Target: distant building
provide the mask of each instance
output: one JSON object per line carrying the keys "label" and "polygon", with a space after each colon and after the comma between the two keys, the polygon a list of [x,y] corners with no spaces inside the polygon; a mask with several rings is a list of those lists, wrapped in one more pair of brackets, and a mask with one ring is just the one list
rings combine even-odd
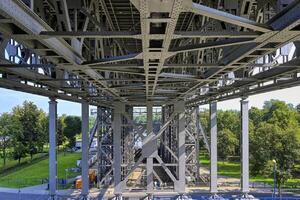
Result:
{"label": "distant building", "polygon": [[[98,143],[97,138],[94,138],[92,143],[90,149],[96,149],[98,145]],[[82,145],[82,140],[76,140],[76,142],[75,147],[79,149],[81,149]]]}

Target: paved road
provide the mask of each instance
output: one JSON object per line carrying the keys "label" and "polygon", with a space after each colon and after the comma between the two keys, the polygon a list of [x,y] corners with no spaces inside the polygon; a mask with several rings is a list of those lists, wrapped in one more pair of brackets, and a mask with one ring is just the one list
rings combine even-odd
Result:
{"label": "paved road", "polygon": [[46,200],[49,198],[45,195],[35,194],[19,194],[21,195],[14,193],[0,193],[0,199],[3,200]]}
{"label": "paved road", "polygon": [[[0,193],[0,199],[3,200],[47,200],[49,196],[45,195],[27,194],[21,194],[21,195],[10,193]],[[205,195],[201,194],[202,195],[195,195],[189,196],[188,200],[207,200],[209,199],[209,195]],[[163,195],[165,196],[160,195],[155,197],[155,200],[167,200],[176,199],[176,196],[172,195]],[[275,200],[270,196],[266,197],[265,194],[256,194],[256,196],[255,197],[261,200]],[[299,200],[300,198],[300,196],[296,196],[290,195],[289,196],[285,196],[280,199],[280,200]],[[228,195],[221,195],[223,198],[227,200],[228,199],[233,200],[237,198],[230,195],[226,194]],[[98,199],[102,199],[100,196]],[[68,199],[66,198],[61,198],[64,199]],[[278,200],[279,200],[279,198],[277,198]],[[96,197],[95,200],[97,199]]]}
{"label": "paved road", "polygon": [[[0,188],[0,200],[48,200],[48,192],[44,190],[23,189],[20,194],[19,189],[14,189]],[[210,194],[202,190],[202,191],[191,193],[184,199],[195,200],[209,200]],[[113,196],[111,191],[104,189],[100,191],[96,189],[92,189],[90,193],[93,200],[103,199],[101,193],[109,196]],[[170,193],[164,192],[165,193],[156,194],[154,200],[169,200],[176,199],[176,194],[169,192]],[[230,191],[232,192],[223,192],[225,193],[220,192],[220,196],[227,200],[228,199],[233,200],[240,197],[240,192],[236,191],[236,192]],[[255,192],[257,193],[252,192],[253,196],[261,200],[272,200],[272,193],[268,192]],[[81,191],[77,190],[61,190],[57,192],[60,195],[71,195],[75,197],[79,197]],[[133,199],[138,199],[138,197],[145,197],[146,195],[144,192],[140,191],[124,194],[127,197],[136,197]],[[280,200],[300,200],[300,195],[292,194],[285,194]],[[61,198],[58,200],[70,200],[67,198]],[[72,198],[73,200],[77,198]]]}

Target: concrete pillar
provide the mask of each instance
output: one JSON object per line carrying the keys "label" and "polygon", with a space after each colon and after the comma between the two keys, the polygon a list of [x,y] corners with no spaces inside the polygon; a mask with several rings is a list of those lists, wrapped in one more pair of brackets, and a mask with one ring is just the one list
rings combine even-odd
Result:
{"label": "concrete pillar", "polygon": [[184,194],[185,192],[185,174],[186,164],[185,160],[186,156],[185,151],[185,136],[186,138],[185,129],[185,113],[184,101],[178,101],[174,106],[174,111],[178,113],[179,117],[178,120],[178,165],[179,163],[178,169],[179,167],[178,176],[179,180],[178,181],[176,191],[180,194]]}
{"label": "concrete pillar", "polygon": [[56,144],[56,133],[57,113],[57,103],[54,98],[50,98],[49,105],[49,191],[50,199],[55,199],[56,193],[56,187],[57,173]]}
{"label": "concrete pillar", "polygon": [[87,102],[83,102],[85,103],[82,103],[82,146],[82,157],[81,161],[82,173],[82,186],[81,195],[83,199],[87,199],[87,198],[89,191],[89,180],[88,176],[89,172],[89,166],[88,162],[89,158],[88,159],[89,153],[88,147],[89,145],[89,106]]}
{"label": "concrete pillar", "polygon": [[210,105],[210,148],[211,146],[210,155],[210,191],[212,194],[216,194],[218,192],[217,187],[217,103],[215,102],[211,102]]}
{"label": "concrete pillar", "polygon": [[125,106],[124,104],[120,102],[116,102],[114,105],[113,122],[112,124],[113,128],[113,163],[114,183],[114,193],[116,197],[116,199],[121,199],[122,193],[121,172],[122,157],[121,156],[121,149],[122,121],[122,113],[125,113]]}
{"label": "concrete pillar", "polygon": [[[152,196],[153,190],[153,157],[151,154],[148,158],[147,156],[146,172],[147,170],[147,192],[149,196]],[[148,135],[152,133],[153,131],[153,106],[151,102],[148,102],[147,105],[147,133]]]}
{"label": "concrete pillar", "polygon": [[242,99],[241,102],[241,138],[240,136],[241,142],[241,191],[246,197],[249,192],[249,135],[248,124],[249,120],[248,113],[248,101],[244,99]]}

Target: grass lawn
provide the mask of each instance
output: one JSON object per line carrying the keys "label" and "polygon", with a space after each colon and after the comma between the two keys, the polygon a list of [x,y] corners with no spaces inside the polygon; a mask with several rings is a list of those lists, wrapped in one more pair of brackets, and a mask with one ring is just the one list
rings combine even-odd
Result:
{"label": "grass lawn", "polygon": [[[1,157],[0,162],[0,174],[7,170],[9,170],[11,168],[19,167],[17,166],[19,165],[18,160],[14,160],[14,159],[10,157],[6,159],[6,165],[4,166],[3,160]],[[33,160],[37,160],[45,158],[46,155],[47,157],[47,153],[40,153],[33,155]],[[25,165],[30,162],[31,162],[31,160],[30,156],[28,156],[26,157],[21,159],[20,165]]]}
{"label": "grass lawn", "polygon": [[[9,187],[16,188],[36,185],[41,184],[42,184],[42,179],[48,178],[48,157],[45,157],[45,159],[39,161],[25,167],[17,169],[0,178],[0,186],[3,187]],[[59,153],[58,156],[58,178],[65,178],[65,169],[69,168],[76,167],[76,160],[80,159],[81,154],[79,153]],[[79,174],[76,173],[68,172],[68,178],[71,178]]]}
{"label": "grass lawn", "polygon": [[[240,164],[239,162],[229,161],[218,161],[218,175],[230,177],[235,178],[240,178]],[[273,185],[273,178],[267,178],[259,176],[254,176],[256,177],[251,176],[253,177],[250,177],[250,181],[257,182],[262,182],[266,183],[270,185]],[[289,179],[287,182],[284,186],[286,188],[293,188],[295,187],[300,188],[300,178],[292,178],[294,179]],[[210,161],[207,156],[208,155],[201,154],[200,157],[200,163],[203,165],[208,167],[210,163]]]}

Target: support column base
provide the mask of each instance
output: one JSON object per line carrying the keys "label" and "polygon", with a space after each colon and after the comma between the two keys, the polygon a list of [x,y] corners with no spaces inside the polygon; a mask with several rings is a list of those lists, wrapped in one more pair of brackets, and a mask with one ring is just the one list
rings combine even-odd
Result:
{"label": "support column base", "polygon": [[149,200],[153,200],[153,193],[147,193],[146,199]]}
{"label": "support column base", "polygon": [[115,194],[115,198],[114,196],[113,200],[122,200],[123,199],[122,194]]}
{"label": "support column base", "polygon": [[239,198],[236,198],[236,200],[259,200],[252,195],[250,195],[247,193],[242,194]]}
{"label": "support column base", "polygon": [[81,195],[79,199],[82,200],[89,200],[89,199],[88,195]]}
{"label": "support column base", "polygon": [[175,199],[178,200],[187,200],[192,199],[187,196],[188,195],[183,194],[179,194],[177,198]]}
{"label": "support column base", "polygon": [[50,195],[48,199],[49,200],[57,200],[58,199],[56,195]]}
{"label": "support column base", "polygon": [[221,197],[223,196],[219,196],[219,195],[215,193],[216,194],[212,194],[209,198],[209,200],[226,200],[228,199]]}

